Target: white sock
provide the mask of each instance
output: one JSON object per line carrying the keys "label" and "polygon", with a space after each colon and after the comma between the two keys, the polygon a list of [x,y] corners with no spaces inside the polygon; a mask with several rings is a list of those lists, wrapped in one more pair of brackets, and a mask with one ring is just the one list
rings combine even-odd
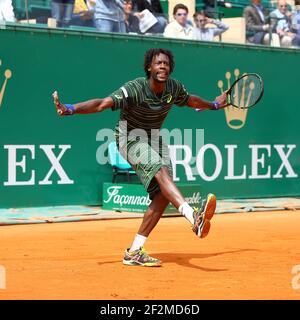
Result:
{"label": "white sock", "polygon": [[137,234],[136,234],[135,238],[129,251],[131,252],[136,250],[143,246],[147,239],[147,237]]}
{"label": "white sock", "polygon": [[193,214],[194,210],[186,201],[179,206],[178,210],[186,219],[190,221],[191,224],[194,224],[194,219]]}

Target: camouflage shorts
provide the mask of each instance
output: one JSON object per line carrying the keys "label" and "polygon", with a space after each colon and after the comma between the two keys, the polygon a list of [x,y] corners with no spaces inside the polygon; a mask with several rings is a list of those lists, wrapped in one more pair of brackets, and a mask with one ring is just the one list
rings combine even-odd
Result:
{"label": "camouflage shorts", "polygon": [[116,135],[116,139],[119,150],[122,156],[130,163],[132,167],[135,171],[146,190],[149,194],[150,199],[152,200],[156,194],[161,190],[155,178],[156,173],[163,167],[167,167],[167,168],[172,178],[172,165],[170,160],[168,147],[163,141],[161,137],[154,139],[150,140],[143,138],[133,141],[127,141],[124,143],[120,143],[119,137],[120,136]]}

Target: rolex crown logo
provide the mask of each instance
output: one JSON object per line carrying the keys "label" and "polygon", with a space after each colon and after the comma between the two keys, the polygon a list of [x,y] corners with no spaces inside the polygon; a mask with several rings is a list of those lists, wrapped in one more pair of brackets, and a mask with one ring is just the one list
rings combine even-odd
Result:
{"label": "rolex crown logo", "polygon": [[[6,69],[4,73],[4,78],[5,76],[4,83],[2,85],[0,93],[0,107],[1,107],[5,91],[5,89],[9,78],[10,79],[12,75],[12,74],[11,70],[7,69]],[[0,59],[0,67],[1,69],[2,62]]]}
{"label": "rolex crown logo", "polygon": [[[234,107],[230,105],[228,107],[224,108],[225,113],[226,121],[229,127],[233,129],[239,129],[243,127],[246,121],[246,120],[248,109],[242,109]],[[233,74],[235,78],[231,80],[232,76],[230,72],[226,72],[225,77],[227,81],[227,88],[224,88],[224,82],[221,80],[218,81],[218,86],[222,93],[229,89],[231,85],[229,84],[234,82],[240,75],[240,71],[239,69],[235,69]],[[237,97],[234,98],[236,99],[242,98],[237,96]]]}

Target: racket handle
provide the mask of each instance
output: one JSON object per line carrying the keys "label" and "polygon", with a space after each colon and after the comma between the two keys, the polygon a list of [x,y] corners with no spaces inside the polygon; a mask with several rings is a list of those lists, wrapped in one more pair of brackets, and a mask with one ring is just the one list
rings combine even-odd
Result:
{"label": "racket handle", "polygon": [[[218,110],[220,107],[220,103],[216,101],[213,101],[212,104],[212,109],[210,110]],[[198,108],[196,109],[194,109],[196,110],[194,111],[201,112],[209,109],[203,108]]]}

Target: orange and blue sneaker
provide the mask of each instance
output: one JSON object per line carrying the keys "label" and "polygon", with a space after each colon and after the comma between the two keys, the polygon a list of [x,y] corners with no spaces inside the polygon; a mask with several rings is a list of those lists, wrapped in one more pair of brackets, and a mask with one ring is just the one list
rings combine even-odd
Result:
{"label": "orange and blue sneaker", "polygon": [[216,206],[216,196],[212,193],[208,194],[207,198],[204,202],[200,210],[197,208],[194,209],[194,223],[192,227],[193,232],[200,238],[203,238],[207,236],[209,232],[210,228],[210,221],[212,218],[215,212]]}
{"label": "orange and blue sneaker", "polygon": [[141,248],[131,252],[130,252],[128,248],[125,252],[125,255],[123,259],[123,264],[131,266],[135,266],[154,267],[158,267],[162,265],[162,262],[158,259],[149,256],[146,251],[144,247],[139,247]]}

